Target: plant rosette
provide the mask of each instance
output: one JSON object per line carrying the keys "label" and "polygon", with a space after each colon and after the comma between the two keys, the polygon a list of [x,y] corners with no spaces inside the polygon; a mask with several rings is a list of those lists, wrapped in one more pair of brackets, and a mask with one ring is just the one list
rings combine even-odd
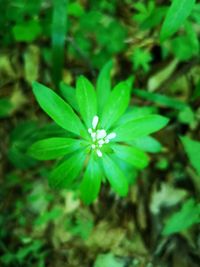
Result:
{"label": "plant rosette", "polygon": [[42,84],[35,82],[33,84],[33,92],[40,106],[56,124],[72,134],[70,138],[66,137],[57,137],[40,140],[33,144],[29,149],[29,154],[33,157],[39,160],[50,160],[63,157],[49,175],[49,182],[52,187],[58,189],[69,187],[77,177],[81,177],[80,186],[80,195],[85,204],[90,204],[97,198],[101,185],[101,181],[108,180],[113,190],[120,196],[127,196],[129,184],[126,173],[120,167],[119,160],[124,162],[138,169],[144,169],[148,164],[148,157],[144,151],[133,145],[132,142],[138,138],[145,137],[161,129],[168,123],[168,119],[162,116],[154,114],[140,115],[130,110],[127,111],[130,99],[131,85],[130,79],[119,83],[111,91],[110,76],[111,63],[107,63],[101,71],[97,81],[97,89],[95,90],[92,84],[83,75],[77,79],[76,90],[67,90],[67,94],[68,103],[52,90]]}

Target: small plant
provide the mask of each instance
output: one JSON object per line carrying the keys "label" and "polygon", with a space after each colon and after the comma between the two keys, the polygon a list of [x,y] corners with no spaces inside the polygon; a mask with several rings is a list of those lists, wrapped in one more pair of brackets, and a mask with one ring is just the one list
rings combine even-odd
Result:
{"label": "small plant", "polygon": [[195,201],[194,199],[190,198],[182,205],[181,209],[176,212],[170,217],[168,219],[166,222],[166,223],[162,232],[163,235],[169,235],[175,233],[177,233],[183,231],[200,222],[200,204]]}
{"label": "small plant", "polygon": [[148,164],[148,157],[145,152],[132,145],[132,141],[140,137],[146,136],[161,129],[168,123],[168,119],[159,115],[144,115],[136,116],[135,108],[128,108],[132,83],[130,79],[121,82],[116,85],[112,91],[110,89],[109,73],[110,69],[110,62],[102,70],[98,79],[96,92],[91,83],[84,76],[78,77],[76,85],[76,92],[72,90],[70,101],[76,109],[76,113],[72,107],[53,91],[41,84],[34,82],[33,87],[33,91],[38,102],[42,109],[61,127],[66,130],[66,137],[57,137],[45,139],[38,141],[31,146],[28,153],[35,158],[41,160],[48,160],[63,157],[59,163],[52,171],[49,178],[50,185],[55,188],[64,188],[69,187],[78,176],[83,172],[82,178],[80,185],[81,198],[87,204],[91,203],[98,195],[102,181],[108,180],[114,191],[121,196],[126,196],[128,191],[128,184],[127,173],[120,168],[119,160],[139,169],[145,168]]}

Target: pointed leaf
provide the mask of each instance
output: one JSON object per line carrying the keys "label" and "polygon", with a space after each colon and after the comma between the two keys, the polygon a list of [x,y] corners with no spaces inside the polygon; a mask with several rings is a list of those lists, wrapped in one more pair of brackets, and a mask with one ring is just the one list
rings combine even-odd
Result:
{"label": "pointed leaf", "polygon": [[84,141],[74,139],[58,137],[55,138],[49,138],[37,141],[29,148],[28,153],[31,156],[39,160],[47,160],[54,159],[58,157],[63,156],[72,152],[78,149],[83,145],[81,143]]}
{"label": "pointed leaf", "polygon": [[195,140],[193,140],[186,136],[182,136],[181,139],[182,142],[184,146],[184,148],[190,161],[192,165],[196,170],[199,175],[200,175],[200,142]]}
{"label": "pointed leaf", "polygon": [[92,126],[92,120],[95,115],[97,115],[97,106],[96,93],[93,86],[90,82],[90,81],[85,78],[84,76],[80,76],[77,81],[76,90],[76,96],[79,107],[80,112],[84,121],[88,128]]}
{"label": "pointed leaf", "polygon": [[142,151],[141,150],[134,147],[119,145],[115,144],[117,145],[112,145],[112,149],[113,149],[116,156],[130,164],[139,169],[143,169],[143,168],[147,167],[148,163],[148,158],[146,154]]}
{"label": "pointed leaf", "polygon": [[171,5],[168,11],[162,26],[160,36],[161,41],[163,41],[170,37],[171,36],[182,26],[184,22],[190,14],[195,4],[195,0],[173,0]]}
{"label": "pointed leaf", "polygon": [[70,104],[72,108],[78,112],[79,112],[78,104],[77,101],[76,96],[76,92],[75,88],[72,87],[63,82],[60,83],[60,88],[61,94],[66,101]]}
{"label": "pointed leaf", "polygon": [[168,122],[169,120],[165,117],[158,115],[148,115],[148,116],[134,120],[130,121],[129,122],[114,129],[114,131],[116,134],[115,141],[130,141],[135,139],[136,138],[148,135],[153,133],[159,130],[165,126]]}
{"label": "pointed leaf", "polygon": [[[156,93],[143,90],[139,89],[134,89],[133,92],[133,94],[139,97],[154,103],[158,104],[159,106],[168,107],[180,110],[187,107],[187,104],[173,97],[174,98],[165,95],[163,94]],[[145,107],[148,108],[150,107]]]}
{"label": "pointed leaf", "polygon": [[68,5],[68,0],[52,0],[52,6],[53,10],[52,15],[51,32],[52,46],[52,70],[53,70],[52,74],[55,84],[58,85],[60,80],[61,80],[62,74],[62,70],[64,61],[65,47],[67,27],[68,21],[67,14],[66,10]]}
{"label": "pointed leaf", "polygon": [[102,116],[101,125],[103,128],[108,129],[121,117],[126,110],[127,109],[130,97],[130,86],[128,82],[127,81],[123,81],[116,85],[111,93],[109,98],[104,108]]}
{"label": "pointed leaf", "polygon": [[33,91],[36,98],[41,107],[58,125],[67,130],[78,135],[82,135],[86,130],[85,130],[83,125],[78,117],[74,112],[70,106],[60,97],[52,90],[45,86],[39,83],[35,82],[33,84]]}
{"label": "pointed leaf", "polygon": [[104,106],[107,101],[110,94],[111,88],[111,70],[113,66],[113,62],[111,59],[110,61],[106,63],[100,72],[97,81],[97,90],[98,108],[99,114],[101,114]]}
{"label": "pointed leaf", "polygon": [[119,168],[115,162],[108,156],[105,154],[102,158],[104,171],[106,175],[106,176],[110,183],[114,191],[120,195],[121,196],[126,196],[128,192],[128,183],[126,178],[123,173]]}
{"label": "pointed leaf", "polygon": [[119,125],[124,124],[128,122],[139,118],[144,117],[153,113],[154,112],[154,108],[150,107],[136,107],[138,106],[131,108],[124,114],[123,115],[119,120],[117,123],[117,125]]}
{"label": "pointed leaf", "polygon": [[162,233],[164,235],[169,235],[175,233],[180,232],[190,227],[194,224],[196,224],[200,222],[200,204],[195,203],[194,199],[191,198],[185,202],[180,210],[172,215],[167,221]]}
{"label": "pointed leaf", "polygon": [[56,189],[66,188],[67,186],[71,184],[74,179],[78,176],[81,171],[82,168],[86,157],[86,153],[85,155],[84,151],[79,151],[56,167],[51,173],[49,179],[50,186],[51,186]]}
{"label": "pointed leaf", "polygon": [[97,162],[94,158],[95,157],[91,157],[86,170],[84,174],[83,179],[80,186],[81,196],[82,199],[85,204],[91,204],[97,197],[100,189],[101,181],[103,175],[99,165]]}
{"label": "pointed leaf", "polygon": [[137,148],[147,152],[153,153],[157,153],[161,151],[162,150],[162,146],[156,139],[151,136],[144,136],[135,139],[128,143],[130,144]]}

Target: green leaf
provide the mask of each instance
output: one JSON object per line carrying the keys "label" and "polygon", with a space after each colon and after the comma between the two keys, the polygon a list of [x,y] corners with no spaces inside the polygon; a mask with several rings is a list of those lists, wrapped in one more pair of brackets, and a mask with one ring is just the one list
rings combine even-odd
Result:
{"label": "green leaf", "polygon": [[140,26],[141,30],[149,30],[156,27],[158,24],[159,26],[168,9],[168,7],[164,6],[158,6],[154,8],[146,19],[142,22]]}
{"label": "green leaf", "polygon": [[128,81],[123,81],[116,85],[112,91],[103,111],[101,123],[102,128],[109,129],[123,114],[126,110],[128,106],[130,97],[130,85]]}
{"label": "green leaf", "polygon": [[39,239],[38,241],[37,239],[29,243],[24,246],[22,246],[16,251],[15,256],[15,261],[19,262],[21,265],[22,261],[23,263],[25,259],[26,258],[31,255],[37,255],[41,249],[41,248],[43,245],[43,244]]}
{"label": "green leaf", "polygon": [[103,166],[105,174],[111,185],[114,191],[120,195],[121,196],[126,196],[128,192],[128,183],[126,178],[123,173],[119,168],[115,162],[108,156],[105,153],[102,158]]}
{"label": "green leaf", "polygon": [[153,133],[159,130],[164,127],[168,122],[170,120],[165,117],[158,115],[148,115],[148,116],[140,118],[135,120],[129,121],[129,122],[114,129],[114,131],[116,134],[115,141],[131,141],[135,139],[136,138],[145,136]]}
{"label": "green leaf", "polygon": [[113,66],[113,62],[111,59],[110,61],[106,63],[100,72],[97,81],[97,90],[98,108],[99,114],[101,114],[103,110],[104,105],[108,99],[111,89],[111,70]]}
{"label": "green leaf", "polygon": [[160,94],[156,93],[154,93],[139,89],[134,89],[133,92],[133,94],[144,99],[152,102],[155,103],[159,104],[160,106],[173,108],[176,109],[181,110],[187,106],[184,102],[180,101],[177,99],[172,98],[165,95]]}
{"label": "green leaf", "polygon": [[40,35],[42,30],[40,25],[38,21],[32,20],[24,22],[17,24],[13,27],[13,34],[16,41],[31,42],[32,42]]}
{"label": "green leaf", "polygon": [[110,253],[106,254],[99,254],[96,260],[95,261],[95,262],[93,267],[121,267],[125,266],[125,262],[123,260],[119,259],[112,254]]}
{"label": "green leaf", "polygon": [[68,3],[67,10],[67,12],[69,16],[73,16],[77,18],[82,16],[83,14],[84,16],[84,10],[83,6],[79,3],[77,2],[73,2],[75,3]]}
{"label": "green leaf", "polygon": [[[159,69],[156,73],[149,77],[148,82],[148,89],[150,92],[154,92],[160,88],[162,88],[163,84],[172,76],[176,69],[179,62],[180,61],[176,58],[173,59],[173,60],[168,63],[170,64],[168,64],[160,70]],[[167,48],[162,50],[164,54],[164,51],[167,57]]]}
{"label": "green leaf", "polygon": [[28,46],[24,54],[23,53],[24,67],[24,77],[26,81],[30,84],[32,84],[32,82],[37,80],[39,76],[39,70],[40,66],[39,65],[40,49],[39,47],[30,45],[31,46]]}
{"label": "green leaf", "polygon": [[138,176],[138,169],[136,169],[133,165],[127,164],[128,163],[122,160],[113,153],[112,156],[113,161],[114,159],[115,164],[117,164],[120,169],[125,175],[129,185],[134,184],[135,184]]}
{"label": "green leaf", "polygon": [[45,212],[38,216],[36,220],[35,221],[35,225],[38,226],[47,224],[51,221],[54,221],[61,216],[62,216],[63,212],[62,214],[62,209],[57,207],[52,208],[54,209]]}
{"label": "green leaf", "polygon": [[93,156],[91,156],[90,160],[87,167],[83,177],[83,179],[80,186],[81,196],[82,199],[85,204],[90,204],[95,200],[98,195],[100,189],[101,181],[103,175],[100,167],[96,160],[95,160]]}
{"label": "green leaf", "polygon": [[74,139],[58,137],[54,137],[56,138],[49,138],[41,140],[38,141],[31,146],[28,151],[28,154],[33,157],[39,160],[47,160],[54,159],[61,156],[71,153],[76,150],[80,148],[81,148],[81,143],[82,141]]}
{"label": "green leaf", "polygon": [[172,52],[178,60],[185,61],[186,61],[199,54],[199,47],[198,34],[195,29],[193,23],[189,21],[184,22],[185,34],[176,37],[171,40],[171,50]]}
{"label": "green leaf", "polygon": [[143,168],[147,167],[148,163],[148,158],[146,154],[144,152],[137,148],[128,146],[119,145],[115,144],[116,145],[112,145],[112,149],[113,149],[116,156],[130,164],[139,169],[143,169]]}
{"label": "green leaf", "polygon": [[200,43],[199,45],[198,33],[195,28],[192,22],[188,21],[186,21],[185,25],[185,29],[188,39],[189,42],[191,46],[193,56],[194,55],[198,55],[199,53]]}
{"label": "green leaf", "polygon": [[163,157],[164,158],[161,157],[158,161],[155,166],[156,166],[157,169],[162,170],[167,170],[168,166],[169,168],[169,163],[167,159]]}
{"label": "green leaf", "polygon": [[56,85],[58,85],[62,75],[62,68],[64,60],[64,48],[66,36],[67,28],[67,14],[66,10],[67,8],[68,0],[53,0],[53,5],[52,26],[52,57],[53,77],[54,81]]}
{"label": "green leaf", "polygon": [[34,122],[30,121],[26,121],[24,122],[19,122],[15,128],[11,131],[9,138],[9,147],[7,155],[10,162],[16,167],[20,169],[26,169],[35,166],[36,162],[35,160],[27,155],[27,149],[32,143],[36,141],[36,134],[38,130],[37,124]]}
{"label": "green leaf", "polygon": [[33,91],[36,98],[42,109],[60,126],[66,130],[67,130],[78,135],[83,135],[85,131],[84,127],[80,120],[69,105],[53,91],[47,87],[39,83],[35,82],[33,84]]}
{"label": "green leaf", "polygon": [[134,107],[130,109],[118,120],[117,125],[125,124],[126,123],[133,120],[133,119],[137,119],[143,117],[144,117],[153,113],[154,112],[154,108],[150,107]]}
{"label": "green leaf", "polygon": [[56,167],[51,173],[49,177],[49,181],[50,185],[51,186],[56,189],[66,188],[66,187],[70,185],[73,181],[79,174],[80,173],[84,163],[86,156],[85,152],[83,151],[79,151]]}
{"label": "green leaf", "polygon": [[146,4],[139,2],[133,4],[134,9],[137,9],[135,10],[139,12],[137,13],[133,16],[133,18],[134,20],[139,23],[142,23],[148,19],[149,17],[155,9],[155,3],[152,1],[150,1]]}
{"label": "green leaf", "polygon": [[186,124],[191,125],[195,122],[195,114],[191,107],[187,106],[189,107],[184,108],[183,110],[179,112],[178,116],[178,120],[182,123]]}
{"label": "green leaf", "polygon": [[10,115],[13,109],[13,105],[12,104],[8,98],[0,98],[0,118],[2,118],[6,117]]}
{"label": "green leaf", "polygon": [[144,137],[140,137],[135,139],[128,143],[144,151],[152,153],[157,153],[161,151],[162,147],[160,143],[154,138],[150,136],[142,136]]}
{"label": "green leaf", "polygon": [[171,5],[168,11],[162,26],[160,36],[160,40],[163,41],[165,40],[174,34],[183,24],[192,11],[192,8],[193,10],[195,4],[195,0],[173,0]]}
{"label": "green leaf", "polygon": [[200,204],[196,204],[194,200],[192,199],[190,199],[186,202],[185,202],[180,211],[176,212],[173,216],[168,219],[162,233],[164,235],[168,235],[179,232],[188,228],[192,226],[192,225],[200,222]]}
{"label": "green leaf", "polygon": [[75,215],[76,219],[69,216],[68,219],[67,225],[66,226],[68,230],[68,232],[74,236],[78,236],[82,239],[86,241],[90,236],[94,227],[94,224],[93,219],[88,212],[89,211],[84,210],[81,212],[77,212]]}
{"label": "green leaf", "polygon": [[84,121],[88,128],[92,126],[92,120],[95,115],[97,115],[97,106],[96,93],[93,86],[90,82],[90,81],[85,78],[84,76],[80,76],[77,81],[76,90],[76,96],[79,107],[80,112]]}
{"label": "green leaf", "polygon": [[200,24],[200,19],[199,15],[200,9],[200,5],[198,2],[194,7],[194,8],[191,14],[192,21],[194,21],[198,24]]}
{"label": "green leaf", "polygon": [[72,106],[72,108],[78,112],[79,112],[78,104],[77,101],[76,96],[76,92],[74,88],[70,86],[63,82],[60,83],[60,88],[61,94],[66,101]]}
{"label": "green leaf", "polygon": [[197,172],[200,176],[200,142],[196,141],[191,139],[186,136],[180,137],[183,144],[185,150],[190,161],[192,166],[196,169]]}
{"label": "green leaf", "polygon": [[132,57],[132,61],[134,70],[137,70],[141,68],[145,71],[143,72],[148,72],[150,68],[150,62],[152,61],[152,57],[151,53],[146,50],[139,48],[135,48]]}

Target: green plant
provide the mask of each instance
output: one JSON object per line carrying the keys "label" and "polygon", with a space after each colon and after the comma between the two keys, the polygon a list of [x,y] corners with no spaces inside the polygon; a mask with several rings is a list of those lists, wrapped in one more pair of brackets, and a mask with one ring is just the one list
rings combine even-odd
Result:
{"label": "green plant", "polygon": [[180,232],[187,229],[193,225],[199,223],[200,221],[200,204],[195,202],[195,200],[191,198],[184,203],[180,210],[175,213],[169,218],[168,219],[163,230],[163,235],[169,235],[175,233]]}
{"label": "green plant", "polygon": [[[143,151],[132,144],[134,140],[148,135],[161,129],[168,123],[168,119],[159,115],[141,115],[138,117],[134,109],[125,113],[128,107],[130,98],[131,84],[132,83],[130,79],[117,84],[111,92],[110,86],[108,63],[104,68],[99,76],[96,92],[91,83],[84,76],[78,77],[76,85],[76,95],[71,94],[71,102],[76,103],[80,118],[73,110],[63,99],[50,89],[36,82],[33,83],[33,91],[39,104],[46,113],[61,127],[72,134],[67,137],[60,137],[44,139],[36,142],[29,148],[29,154],[33,157],[40,160],[47,160],[64,157],[53,170],[49,177],[50,185],[56,188],[64,188],[70,186],[76,177],[80,174],[83,169],[83,178],[80,184],[81,197],[85,203],[90,204],[97,196],[100,188],[101,182],[107,178],[113,189],[117,193],[121,196],[127,195],[128,189],[128,181],[125,174],[120,168],[118,163],[119,159],[139,169],[145,168],[148,163],[148,157]],[[102,107],[102,100],[104,100],[104,104]]]}
{"label": "green plant", "polygon": [[173,0],[171,5],[169,8],[163,23],[160,35],[161,42],[165,40],[174,34],[183,24],[187,18],[191,13],[195,5],[196,0],[189,0],[191,1],[185,0]]}
{"label": "green plant", "polygon": [[194,168],[198,174],[199,176],[200,174],[200,164],[199,166],[200,158],[200,153],[199,155],[200,147],[200,142],[192,139],[186,136],[182,136],[181,139],[181,141],[183,145],[189,159],[191,164]]}
{"label": "green plant", "polygon": [[139,48],[136,48],[133,52],[132,60],[133,64],[134,71],[135,70],[136,70],[140,68],[141,68],[145,71],[143,72],[148,72],[150,68],[150,62],[152,61],[152,57],[150,53],[149,52]]}
{"label": "green plant", "polygon": [[119,259],[116,258],[113,254],[109,253],[107,254],[99,254],[95,261],[95,262],[93,267],[120,267],[124,266],[124,264],[123,260]]}
{"label": "green plant", "polygon": [[142,30],[145,30],[150,29],[158,25],[162,20],[166,12],[167,8],[166,6],[158,6],[154,3],[156,2],[151,0],[144,3],[143,3],[140,1],[137,2],[133,4],[133,8],[136,10],[136,14],[133,15],[133,20],[137,22]]}
{"label": "green plant", "polygon": [[[115,56],[125,50],[127,46],[125,41],[127,37],[128,32],[124,24],[120,20],[116,20],[114,16],[108,12],[104,12],[101,6],[97,7],[99,4],[99,0],[98,3],[94,4],[89,11],[84,10],[78,20],[71,20],[71,26],[69,30],[69,36],[73,36],[68,39],[69,42],[67,47],[69,56],[76,59],[81,57],[91,67],[100,69],[100,67],[106,63],[111,57]],[[98,28],[98,31],[95,30]]]}
{"label": "green plant", "polygon": [[5,98],[0,98],[0,118],[3,118],[9,116],[11,113],[13,108],[12,104],[9,99]]}

